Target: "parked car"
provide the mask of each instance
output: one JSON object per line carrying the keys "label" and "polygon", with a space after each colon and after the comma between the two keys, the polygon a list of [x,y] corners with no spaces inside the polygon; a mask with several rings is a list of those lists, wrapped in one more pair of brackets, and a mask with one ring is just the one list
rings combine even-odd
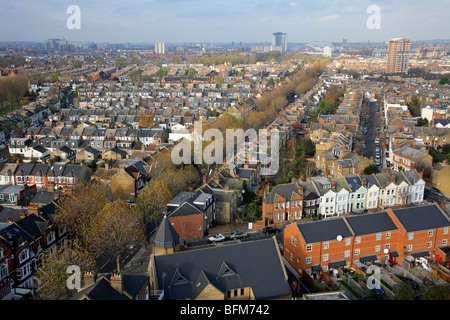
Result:
{"label": "parked car", "polygon": [[444,195],[440,192],[440,190],[434,187],[431,187],[430,189],[430,193],[431,192],[437,195],[442,196]]}
{"label": "parked car", "polygon": [[266,227],[262,229],[262,232],[266,234],[277,233],[280,231],[280,230],[274,227]]}
{"label": "parked car", "polygon": [[219,242],[225,240],[225,236],[222,235],[224,234],[217,234],[217,235],[210,237],[207,239],[211,242]]}
{"label": "parked car", "polygon": [[229,236],[231,240],[232,239],[237,239],[246,238],[248,235],[246,233],[242,233],[242,232],[237,231],[235,232],[231,232]]}

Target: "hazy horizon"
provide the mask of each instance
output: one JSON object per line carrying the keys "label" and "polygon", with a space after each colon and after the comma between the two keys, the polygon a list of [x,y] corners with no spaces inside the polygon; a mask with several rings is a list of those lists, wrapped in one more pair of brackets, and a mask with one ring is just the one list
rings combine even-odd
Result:
{"label": "hazy horizon", "polygon": [[[331,1],[270,0],[218,1],[192,0],[188,1],[174,0],[127,0],[126,2],[114,0],[107,1],[65,0],[0,0],[2,9],[0,13],[0,41],[42,42],[50,38],[64,38],[70,42],[147,43],[162,41],[169,43],[227,43],[236,42],[252,43],[271,42],[273,32],[287,32],[288,42],[307,43],[313,41],[341,42],[344,37],[349,43],[364,42],[385,42],[394,37],[406,37],[414,41],[420,41],[449,38],[450,22],[448,15],[450,7],[450,0],[413,1],[387,0],[372,1],[362,0],[353,1],[347,0]],[[66,12],[69,5],[77,5],[80,9],[80,29],[69,30],[65,23],[71,14]],[[379,29],[370,29],[366,24],[372,13],[367,11],[372,4],[380,9]]]}

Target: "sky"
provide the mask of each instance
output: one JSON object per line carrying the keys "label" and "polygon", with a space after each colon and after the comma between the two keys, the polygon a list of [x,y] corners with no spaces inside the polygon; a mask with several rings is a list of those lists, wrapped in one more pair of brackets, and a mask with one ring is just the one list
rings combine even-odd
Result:
{"label": "sky", "polygon": [[[303,42],[320,41],[341,42],[344,37],[350,42],[384,42],[397,37],[406,37],[412,40],[450,39],[450,18],[450,0],[380,0],[376,1],[360,0],[173,0],[0,0],[0,41],[35,41],[42,42],[50,38],[64,38],[70,42],[151,43],[156,41],[173,42],[236,43],[240,41],[247,43],[265,42],[270,43],[274,32],[285,32],[288,36],[288,42]],[[69,29],[66,24],[72,13],[67,13],[67,8],[74,4],[80,8],[79,29]]]}

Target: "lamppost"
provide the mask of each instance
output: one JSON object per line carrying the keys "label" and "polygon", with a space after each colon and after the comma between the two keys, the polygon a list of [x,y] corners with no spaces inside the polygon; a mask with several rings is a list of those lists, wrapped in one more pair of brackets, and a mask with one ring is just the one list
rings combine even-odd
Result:
{"label": "lamppost", "polygon": [[[342,241],[343,238],[342,235],[337,235],[336,239],[338,242],[338,243]],[[337,272],[334,274],[338,277],[340,276],[339,273],[339,268],[338,266]],[[338,250],[337,248],[336,251]]]}

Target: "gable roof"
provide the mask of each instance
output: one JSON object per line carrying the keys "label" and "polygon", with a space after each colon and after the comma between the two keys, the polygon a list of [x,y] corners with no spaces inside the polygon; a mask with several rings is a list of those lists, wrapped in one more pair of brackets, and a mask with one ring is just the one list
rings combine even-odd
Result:
{"label": "gable roof", "polygon": [[[276,242],[273,238],[204,249],[179,252],[174,254],[155,256],[155,267],[157,274],[157,278],[160,289],[164,290],[164,296],[169,300],[191,298],[199,295],[194,285],[204,286],[209,283],[222,292],[239,288],[250,286],[256,300],[273,298],[292,294]],[[187,280],[178,285],[171,285],[170,279],[178,272]]]}

